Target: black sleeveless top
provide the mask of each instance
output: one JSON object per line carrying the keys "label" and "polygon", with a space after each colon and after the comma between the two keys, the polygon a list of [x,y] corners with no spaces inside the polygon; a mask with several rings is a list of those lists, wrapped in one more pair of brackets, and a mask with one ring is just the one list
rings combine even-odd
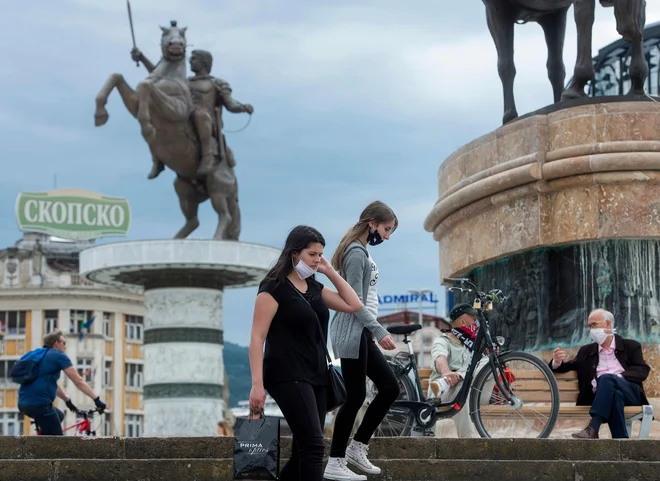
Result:
{"label": "black sleeveless top", "polygon": [[[265,345],[263,376],[265,388],[284,382],[293,381],[303,381],[315,385],[327,385],[327,365],[324,342],[327,337],[329,317],[329,310],[322,300],[323,284],[312,278],[307,278],[308,291],[302,294],[306,299],[301,297],[292,282],[264,281],[260,287],[259,292],[268,292],[278,303],[278,308],[269,328]],[[323,332],[320,332],[316,316],[318,316]]]}

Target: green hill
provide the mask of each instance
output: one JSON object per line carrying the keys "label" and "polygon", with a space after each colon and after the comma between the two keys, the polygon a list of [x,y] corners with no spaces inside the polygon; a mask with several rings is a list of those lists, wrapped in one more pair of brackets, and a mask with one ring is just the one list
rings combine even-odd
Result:
{"label": "green hill", "polygon": [[230,407],[236,407],[239,401],[248,399],[251,387],[251,378],[249,362],[248,348],[229,342],[225,342],[224,347],[224,364],[227,372],[229,392],[229,401]]}

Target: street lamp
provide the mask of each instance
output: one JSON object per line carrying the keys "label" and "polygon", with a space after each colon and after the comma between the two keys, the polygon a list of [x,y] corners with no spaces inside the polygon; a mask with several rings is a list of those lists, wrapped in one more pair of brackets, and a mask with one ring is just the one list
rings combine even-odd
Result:
{"label": "street lamp", "polygon": [[424,294],[430,293],[433,291],[430,289],[408,289],[408,292],[413,295],[417,295],[418,305],[418,323],[423,327],[420,331],[420,339],[419,368],[424,367],[424,348],[423,321],[422,298]]}

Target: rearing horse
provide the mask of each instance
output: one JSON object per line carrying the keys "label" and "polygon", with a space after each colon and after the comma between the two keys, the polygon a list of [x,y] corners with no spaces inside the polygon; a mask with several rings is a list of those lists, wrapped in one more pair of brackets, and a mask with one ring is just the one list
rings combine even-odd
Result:
{"label": "rearing horse", "polygon": [[240,215],[238,207],[237,184],[233,169],[226,161],[217,163],[213,173],[200,177],[197,172],[200,161],[200,144],[191,118],[194,106],[186,75],[186,47],[185,28],[178,28],[173,20],[170,27],[161,27],[162,33],[161,42],[162,58],[146,79],[134,90],[129,86],[121,74],[115,73],[110,76],[96,97],[95,125],[100,126],[106,123],[109,117],[105,107],[109,96],[113,89],[117,89],[127,109],[140,123],[143,137],[149,146],[153,157],[161,161],[177,174],[174,184],[186,222],[174,238],[185,238],[199,226],[198,205],[209,198],[219,217],[219,222],[214,238],[238,240],[240,229]]}
{"label": "rearing horse", "polygon": [[[591,53],[592,45],[592,32],[594,20],[596,0],[483,0],[486,8],[488,26],[496,46],[498,58],[498,72],[503,85],[504,103],[503,124],[507,123],[517,117],[513,88],[516,71],[514,61],[514,24],[535,21],[540,24],[544,31],[548,52],[547,66],[549,78],[553,88],[554,102],[585,96],[584,89],[587,82],[595,77]],[[648,74],[648,67],[645,61],[643,50],[643,32],[645,21],[646,0],[599,0],[604,7],[614,7],[617,24],[617,30],[631,46],[631,58],[630,71],[631,85],[630,94],[644,94],[644,83]],[[567,11],[573,3],[578,39],[578,51],[573,78],[567,90],[562,93],[565,76],[565,69],[563,59],[563,48],[565,36]]]}

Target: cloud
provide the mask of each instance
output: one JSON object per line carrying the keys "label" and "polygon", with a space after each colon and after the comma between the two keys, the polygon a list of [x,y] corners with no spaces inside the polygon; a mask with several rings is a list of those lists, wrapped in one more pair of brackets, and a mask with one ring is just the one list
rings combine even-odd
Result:
{"label": "cloud", "polygon": [[83,140],[83,135],[76,129],[55,125],[42,123],[33,119],[29,119],[17,112],[3,109],[0,104],[0,127],[6,132],[11,132],[15,134],[25,134],[31,137],[35,140],[44,140],[52,142],[78,142]]}

